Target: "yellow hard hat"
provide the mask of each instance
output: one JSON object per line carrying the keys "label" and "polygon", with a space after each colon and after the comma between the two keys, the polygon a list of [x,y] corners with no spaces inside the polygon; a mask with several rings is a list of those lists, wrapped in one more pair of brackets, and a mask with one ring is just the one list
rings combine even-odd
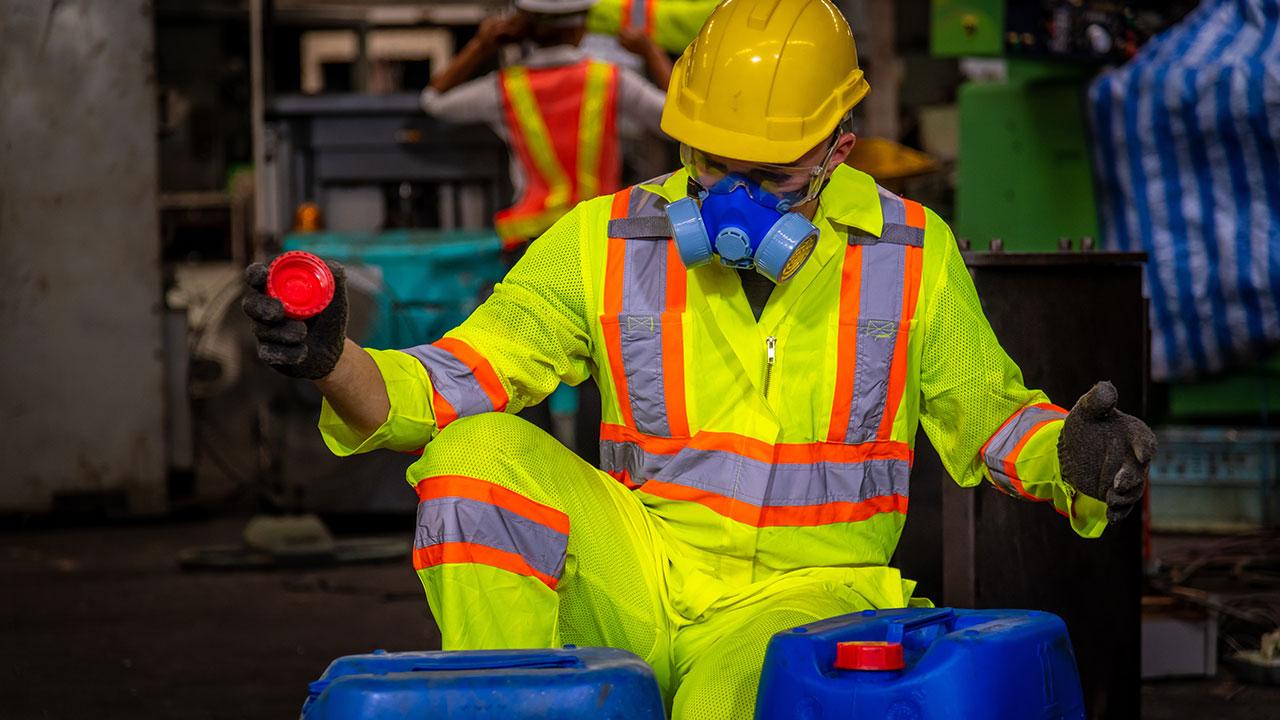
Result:
{"label": "yellow hard hat", "polygon": [[832,134],[837,124],[870,90],[858,63],[853,34],[841,13],[829,0],[727,0],[714,11],[674,67],[661,122],[662,129],[672,138],[708,153],[745,161],[787,163],[799,158]]}

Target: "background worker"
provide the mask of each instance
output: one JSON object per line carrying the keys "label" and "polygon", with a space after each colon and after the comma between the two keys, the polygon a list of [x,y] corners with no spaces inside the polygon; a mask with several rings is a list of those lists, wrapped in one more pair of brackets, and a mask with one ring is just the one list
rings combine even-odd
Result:
{"label": "background worker", "polygon": [[694,38],[706,19],[718,4],[719,0],[600,0],[591,7],[588,17],[588,31],[595,33],[624,35],[629,32],[639,32],[652,39],[662,48],[673,53],[681,53]]}
{"label": "background worker", "polygon": [[[447,649],[605,645],[632,650],[652,665],[676,718],[750,718],[767,641],[777,631],[841,613],[912,604],[914,584],[887,566],[905,522],[912,443],[921,424],[956,482],[969,487],[987,480],[1012,497],[1051,503],[1081,536],[1095,537],[1140,500],[1155,440],[1144,423],[1115,409],[1115,388],[1099,382],[1068,413],[1025,384],[993,335],[950,230],[937,214],[878,188],[870,177],[841,164],[854,144],[847,115],[868,91],[845,18],[826,0],[726,0],[674,68],[663,129],[682,144],[682,170],[578,206],[538,239],[485,304],[439,342],[400,351],[364,351],[341,335],[342,307],[307,324],[285,322],[276,303],[260,293],[265,270],[251,266],[245,310],[255,320],[261,356],[284,373],[314,379],[326,399],[319,427],[336,454],[427,447],[408,473],[420,500],[414,560]],[[588,465],[540,430],[508,414],[539,401],[561,382],[578,383],[592,375],[603,391],[602,470]]]}
{"label": "background worker", "polygon": [[[595,0],[516,0],[516,13],[484,19],[475,36],[421,94],[425,112],[453,122],[485,122],[508,144],[512,156],[511,175],[516,201],[495,216],[495,228],[508,249],[519,247],[548,228],[579,201],[617,190],[620,186],[621,161],[617,130],[657,132],[672,64],[664,52],[639,30],[619,34],[621,45],[642,58],[656,86],[630,70],[590,58],[579,48],[586,31],[586,13]],[[525,43],[527,49],[519,63],[473,80],[469,80],[504,44]]]}

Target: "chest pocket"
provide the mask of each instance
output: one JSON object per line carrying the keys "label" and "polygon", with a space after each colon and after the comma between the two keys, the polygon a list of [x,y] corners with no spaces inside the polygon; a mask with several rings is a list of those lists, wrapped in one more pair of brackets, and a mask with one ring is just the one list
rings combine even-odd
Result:
{"label": "chest pocket", "polygon": [[924,214],[921,206],[880,189],[880,199],[884,225],[879,238],[850,229],[842,276],[835,392],[827,440],[834,442],[859,443],[889,439],[905,386],[908,358],[907,347],[919,294],[924,233]]}
{"label": "chest pocket", "polygon": [[615,194],[608,244],[601,325],[620,414],[625,425],[647,435],[682,438],[690,435],[685,406],[683,328],[688,277],[670,235],[669,223],[663,210],[665,202],[648,191],[632,188]]}

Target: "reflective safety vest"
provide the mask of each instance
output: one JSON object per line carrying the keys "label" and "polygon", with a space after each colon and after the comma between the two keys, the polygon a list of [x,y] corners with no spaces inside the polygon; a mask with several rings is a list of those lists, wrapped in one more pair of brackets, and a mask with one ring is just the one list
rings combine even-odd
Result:
{"label": "reflective safety vest", "polygon": [[588,12],[588,31],[605,34],[616,34],[622,29],[639,29],[667,52],[679,54],[691,43],[710,14],[718,4],[720,0],[599,0]]}
{"label": "reflective safety vest", "polygon": [[634,491],[652,514],[685,573],[737,585],[808,568],[886,565],[893,553],[910,503],[909,477],[917,428],[923,425],[951,475],[963,486],[988,481],[1014,497],[1051,503],[1082,536],[1098,535],[1105,525],[1105,505],[1076,492],[1061,480],[1055,448],[1065,412],[1024,382],[992,333],[951,232],[935,214],[876,186],[869,176],[841,166],[825,187],[814,222],[821,232],[814,254],[794,278],[774,289],[758,321],[751,312],[738,273],[715,262],[689,271],[681,264],[662,208],[686,192],[685,172],[583,203],[537,241],[485,304],[441,341],[403,351],[370,351],[385,380],[392,406],[388,423],[368,438],[354,437],[328,408],[320,423],[331,448],[342,454],[376,447],[417,448],[455,418],[483,412],[514,412],[540,401],[562,381],[577,383],[592,375],[602,395],[601,469]]}
{"label": "reflective safety vest", "polygon": [[614,65],[588,59],[574,65],[540,68],[514,66],[503,69],[499,76],[504,111],[513,149],[526,177],[524,191],[512,206],[497,213],[494,226],[505,244],[512,245],[537,237],[579,201],[615,191],[620,185],[620,161],[616,131],[617,72]]}

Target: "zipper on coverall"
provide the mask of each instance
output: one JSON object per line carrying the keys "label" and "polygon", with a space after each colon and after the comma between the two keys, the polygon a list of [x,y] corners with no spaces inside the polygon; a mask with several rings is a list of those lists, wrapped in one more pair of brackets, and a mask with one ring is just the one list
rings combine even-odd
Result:
{"label": "zipper on coverall", "polygon": [[766,366],[763,384],[763,393],[767,399],[773,368],[776,363],[776,336],[768,336],[766,339]]}

